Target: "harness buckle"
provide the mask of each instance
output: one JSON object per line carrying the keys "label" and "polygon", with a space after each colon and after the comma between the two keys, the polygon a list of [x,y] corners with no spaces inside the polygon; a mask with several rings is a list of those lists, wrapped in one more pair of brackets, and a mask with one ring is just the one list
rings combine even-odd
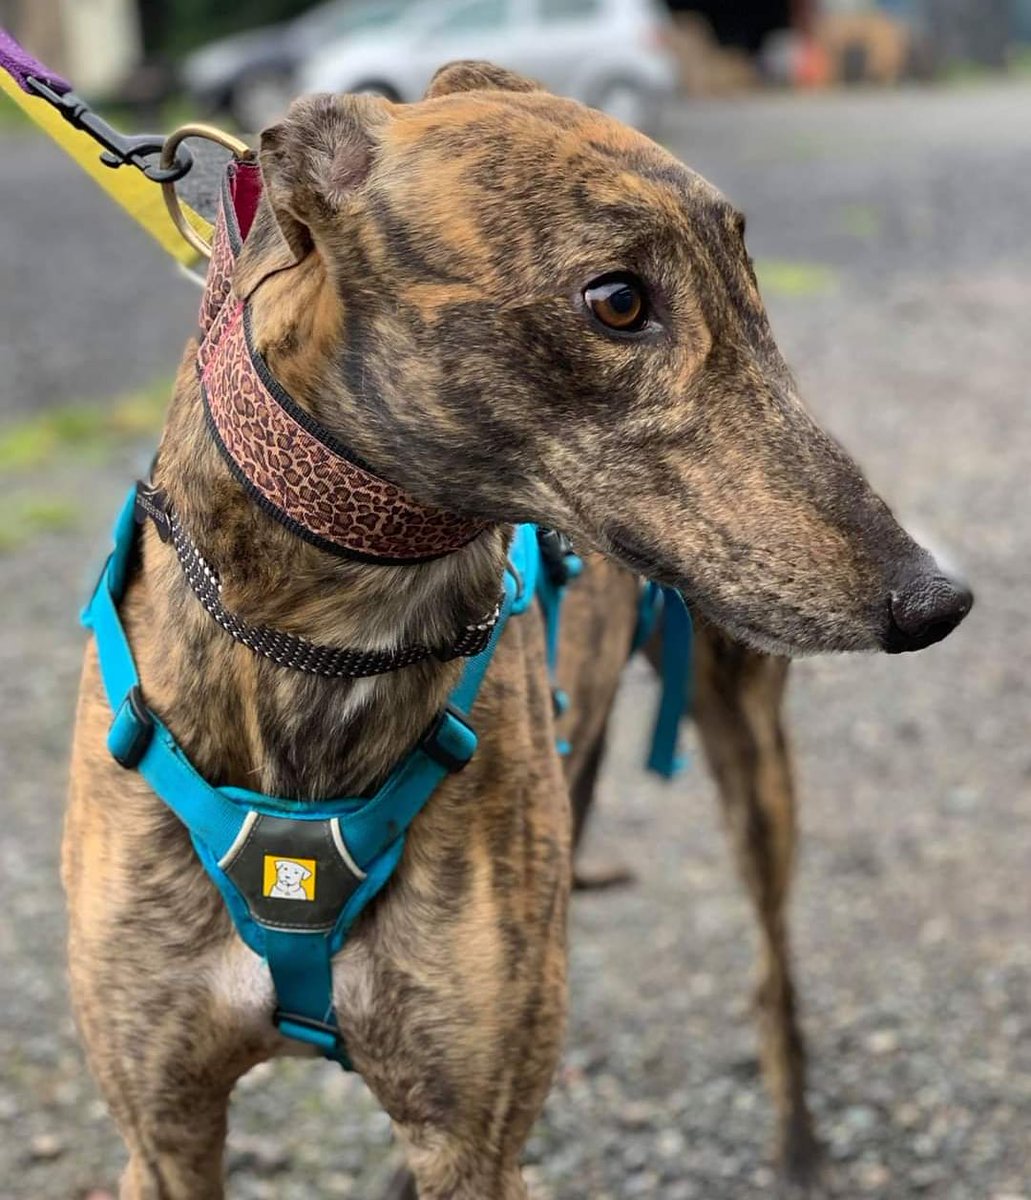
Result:
{"label": "harness buckle", "polygon": [[468,763],[474,754],[478,740],[475,731],[458,710],[448,705],[421,740],[420,748],[428,757],[451,773],[459,773]]}
{"label": "harness buckle", "polygon": [[325,1022],[309,1016],[286,1011],[277,1006],[272,1015],[273,1026],[286,1036],[312,1044],[324,1051],[342,1052],[344,1048],[344,1043],[339,1027],[334,1023]]}
{"label": "harness buckle", "polygon": [[563,587],[582,573],[582,560],[574,553],[571,541],[567,535],[551,529],[538,529],[537,535],[542,560],[550,580],[555,587]]}
{"label": "harness buckle", "polygon": [[108,733],[107,746],[115,761],[126,770],[136,768],[150,745],[155,729],[154,719],[145,705],[139,685],[133,685],[116,712]]}

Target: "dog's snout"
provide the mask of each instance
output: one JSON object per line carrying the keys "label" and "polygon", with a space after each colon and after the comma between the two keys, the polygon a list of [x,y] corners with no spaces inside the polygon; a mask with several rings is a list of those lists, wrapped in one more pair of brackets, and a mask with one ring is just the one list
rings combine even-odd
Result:
{"label": "dog's snout", "polygon": [[966,584],[937,571],[915,574],[892,591],[889,602],[889,627],[885,641],[885,648],[890,654],[920,650],[943,639],[950,634],[967,615],[973,604],[973,594]]}

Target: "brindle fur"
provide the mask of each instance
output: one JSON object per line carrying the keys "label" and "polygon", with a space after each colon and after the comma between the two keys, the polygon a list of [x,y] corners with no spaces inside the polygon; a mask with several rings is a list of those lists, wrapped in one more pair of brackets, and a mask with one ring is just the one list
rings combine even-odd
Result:
{"label": "brindle fur", "polygon": [[[761,958],[756,1000],[760,1037],[760,1061],[777,1113],[777,1155],[788,1177],[801,1182],[811,1177],[820,1157],[806,1097],[806,1058],[803,1034],[798,1018],[791,964],[787,911],[796,839],[795,793],[789,746],[783,726],[782,705],[790,661],[755,651],[726,636],[710,623],[696,618],[692,713],[717,789],[729,838],[759,924]],[[605,754],[605,722],[598,728],[597,717],[592,739],[585,739],[569,758],[574,847],[577,852],[593,803],[597,778]],[[571,622],[564,628],[562,668],[569,662],[574,670],[592,655],[592,636],[583,625]],[[632,881],[632,877],[622,866],[586,869],[580,864],[574,866],[574,882],[585,889]],[[637,610],[621,602],[611,623],[631,637]],[[661,630],[644,650],[658,672]]]}
{"label": "brindle fur", "polygon": [[[441,561],[404,569],[346,563],[297,540],[246,499],[206,433],[191,344],[179,374],[155,472],[208,561],[220,572],[229,609],[321,642],[373,648],[413,639],[438,644],[494,603],[511,520],[537,520],[686,591],[696,609],[752,643],[789,652],[874,647],[884,641],[887,596],[900,571],[932,569],[838,447],[808,418],[772,342],[734,211],[716,191],[647,139],[602,116],[486,65],[456,64],[439,75],[424,103],[400,107],[372,97],[306,97],[261,138],[264,196],[233,285],[251,299],[255,340],[283,385],[343,443],[419,500],[496,523],[467,548]],[[570,878],[570,807],[555,744],[540,617],[533,609],[507,627],[473,714],[482,741],[472,765],[442,786],[412,828],[395,879],[356,926],[334,969],[335,1002],[353,1061],[394,1122],[423,1200],[516,1200],[526,1195],[517,1160],[557,1064],[565,1013],[565,921]],[[228,1094],[253,1064],[292,1049],[271,1027],[272,989],[264,964],[240,942],[182,827],[137,775],[119,769],[104,748],[110,716],[90,644],[82,677],[64,855],[73,1002],[92,1066],[131,1152],[121,1194],[128,1200],[206,1200],[223,1195],[221,1162]],[[368,792],[409,748],[453,686],[459,667],[432,663],[363,682],[330,681],[281,670],[225,636],[189,593],[171,549],[147,528],[122,610],[147,699],[209,780],[297,798]],[[634,582],[605,565],[577,590],[596,644],[571,688],[585,747],[600,736],[628,639],[604,617],[616,592],[630,604]],[[578,299],[590,279],[618,267],[648,278],[661,325],[637,341],[610,337],[589,322]]]}

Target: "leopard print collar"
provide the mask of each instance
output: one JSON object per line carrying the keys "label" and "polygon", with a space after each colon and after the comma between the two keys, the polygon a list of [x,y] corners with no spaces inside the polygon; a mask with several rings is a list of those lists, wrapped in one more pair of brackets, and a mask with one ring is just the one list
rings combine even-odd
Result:
{"label": "leopard print collar", "polygon": [[261,184],[257,164],[243,161],[231,164],[224,179],[211,261],[200,311],[201,340],[198,365],[208,426],[227,464],[255,501],[296,535],[331,553],[366,562],[397,564],[425,562],[467,546],[488,524],[421,504],[396,485],[377,476],[360,463],[283,390],[252,343],[248,306],[234,295],[231,283],[234,265],[253,216]]}

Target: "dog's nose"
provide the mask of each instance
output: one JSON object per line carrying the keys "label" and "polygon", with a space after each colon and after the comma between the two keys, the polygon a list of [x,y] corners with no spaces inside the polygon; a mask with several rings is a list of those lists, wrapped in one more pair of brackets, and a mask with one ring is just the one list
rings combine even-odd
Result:
{"label": "dog's nose", "polygon": [[890,653],[896,653],[920,650],[946,638],[967,615],[973,604],[973,595],[969,587],[958,579],[951,578],[939,572],[935,573],[919,573],[901,584],[891,593],[889,606],[890,624],[884,648]]}

